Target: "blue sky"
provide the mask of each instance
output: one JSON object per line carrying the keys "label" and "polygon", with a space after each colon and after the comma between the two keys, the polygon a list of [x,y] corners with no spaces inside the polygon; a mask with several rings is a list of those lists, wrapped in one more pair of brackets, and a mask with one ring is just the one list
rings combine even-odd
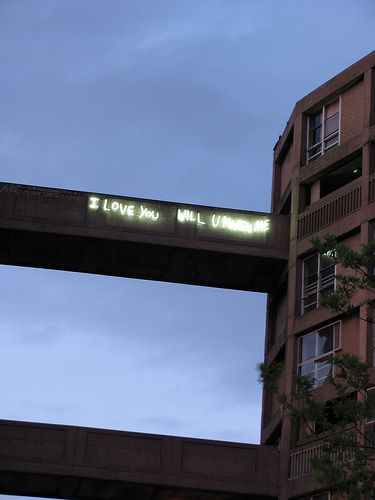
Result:
{"label": "blue sky", "polygon": [[[374,49],[374,0],[317,0],[313,2],[264,0],[1,0],[0,5],[0,160],[2,181],[262,211],[269,211],[273,148],[297,100]],[[261,389],[257,381],[256,365],[262,359],[265,323],[265,295],[99,276],[0,266],[0,330],[2,341],[0,365],[1,418],[88,426],[248,442],[259,441]]]}

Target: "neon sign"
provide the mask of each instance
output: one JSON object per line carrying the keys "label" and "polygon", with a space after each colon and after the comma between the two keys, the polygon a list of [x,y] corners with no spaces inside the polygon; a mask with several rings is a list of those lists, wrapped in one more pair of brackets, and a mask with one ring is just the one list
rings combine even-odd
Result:
{"label": "neon sign", "polygon": [[132,218],[135,217],[141,219],[150,219],[156,222],[159,218],[159,212],[151,209],[145,205],[142,204],[139,206],[132,203],[126,202],[111,201],[106,198],[103,200],[97,197],[90,197],[89,208],[93,210],[101,209],[103,212],[118,213],[124,217],[128,217]]}
{"label": "neon sign", "polygon": [[153,226],[157,227],[167,222],[180,226],[184,225],[194,226],[198,235],[204,237],[217,237],[221,234],[229,233],[240,238],[255,237],[264,237],[271,228],[271,221],[265,214],[230,212],[224,209],[214,209],[199,207],[199,210],[175,206],[169,203],[162,204],[157,202],[104,198],[97,196],[90,196],[88,206],[90,212],[97,212],[105,215],[120,222],[118,218],[126,223],[131,223],[131,227],[137,226],[141,229],[146,222],[148,227]]}
{"label": "neon sign", "polygon": [[226,230],[248,234],[259,233],[266,233],[270,228],[270,219],[247,220],[243,217],[225,215],[213,212],[202,214],[202,212],[178,208],[177,213],[177,218],[178,222],[184,222],[194,223],[197,225],[210,225],[212,228]]}

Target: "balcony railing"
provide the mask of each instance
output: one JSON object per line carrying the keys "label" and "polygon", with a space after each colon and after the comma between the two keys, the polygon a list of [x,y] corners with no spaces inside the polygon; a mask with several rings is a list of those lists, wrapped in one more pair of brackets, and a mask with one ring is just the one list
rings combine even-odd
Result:
{"label": "balcony railing", "polygon": [[361,206],[361,191],[360,180],[355,183],[351,183],[350,188],[338,193],[334,193],[313,204],[310,208],[298,216],[298,239],[304,238],[326,227],[344,217],[358,210]]}
{"label": "balcony railing", "polygon": [[290,454],[290,468],[289,479],[295,479],[307,475],[312,474],[313,471],[312,466],[312,460],[321,456],[322,452],[321,445],[312,447]]}
{"label": "balcony railing", "polygon": [[[322,457],[325,452],[324,449],[324,443],[321,443],[314,446],[307,447],[290,455],[290,464],[289,479],[296,479],[313,473],[313,467],[312,465],[313,459]],[[352,446],[336,450],[331,455],[331,459],[333,463],[337,463],[349,461],[353,458],[354,454]],[[353,433],[353,445],[355,441],[355,436]]]}
{"label": "balcony railing", "polygon": [[371,177],[370,175],[369,184],[369,189],[368,198],[368,202],[371,203],[375,201],[375,177],[374,173]]}

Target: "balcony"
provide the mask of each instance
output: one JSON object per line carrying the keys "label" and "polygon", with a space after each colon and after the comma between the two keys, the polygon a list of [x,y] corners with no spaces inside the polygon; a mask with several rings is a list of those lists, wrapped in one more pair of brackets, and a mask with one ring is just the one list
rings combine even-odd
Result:
{"label": "balcony", "polygon": [[[302,447],[298,451],[291,453],[290,460],[289,479],[291,480],[301,478],[301,477],[311,475],[313,472],[313,464],[312,466],[313,459],[322,457],[324,454],[324,442],[320,442],[313,445],[311,443]],[[333,463],[337,463],[349,461],[353,458],[353,452],[352,448],[348,448],[344,449],[341,449],[334,452],[331,457]],[[355,438],[353,433],[353,443]]]}
{"label": "balcony", "polygon": [[373,203],[375,200],[375,174],[373,174],[370,176],[369,183],[368,203]]}
{"label": "balcony", "polygon": [[[298,216],[298,239],[300,240],[309,236],[330,225],[361,208],[361,178],[338,190],[323,198],[312,205]],[[374,194],[375,192],[375,183],[374,185]]]}

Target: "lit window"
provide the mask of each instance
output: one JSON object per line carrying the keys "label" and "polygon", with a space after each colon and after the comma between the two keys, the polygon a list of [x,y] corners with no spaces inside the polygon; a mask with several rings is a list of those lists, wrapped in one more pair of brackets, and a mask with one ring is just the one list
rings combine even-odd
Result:
{"label": "lit window", "polygon": [[334,146],[338,145],[339,141],[339,123],[340,119],[339,106],[339,100],[337,100],[330,104],[326,105],[317,112],[309,116],[308,125],[308,136],[307,159],[308,161],[312,161]]}
{"label": "lit window", "polygon": [[335,263],[333,259],[327,255],[314,254],[314,255],[303,260],[303,275],[302,298],[302,314],[314,309],[318,308],[320,304],[320,300],[323,295],[334,291],[335,287]]}
{"label": "lit window", "polygon": [[309,333],[299,338],[299,352],[298,373],[302,376],[308,376],[314,381],[313,388],[321,387],[325,382],[328,375],[331,369],[331,362],[334,351],[340,348],[340,324],[336,323]]}

